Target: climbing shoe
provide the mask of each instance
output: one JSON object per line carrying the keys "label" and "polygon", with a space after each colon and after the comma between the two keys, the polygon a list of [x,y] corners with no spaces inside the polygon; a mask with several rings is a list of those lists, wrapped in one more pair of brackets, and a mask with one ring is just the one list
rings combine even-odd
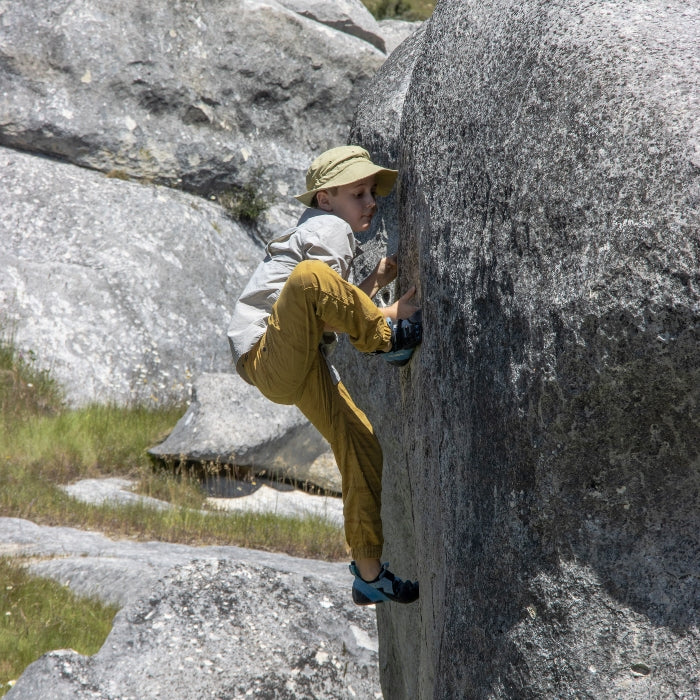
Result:
{"label": "climbing shoe", "polygon": [[409,361],[414,351],[416,346],[420,344],[422,340],[422,312],[419,310],[409,318],[398,320],[394,322],[389,319],[387,319],[392,331],[391,337],[392,345],[389,351],[379,353],[385,361],[396,366],[403,366]]}
{"label": "climbing shoe", "polygon": [[404,581],[393,574],[389,569],[389,563],[383,563],[379,576],[372,581],[368,582],[362,579],[354,561],[350,565],[350,571],[354,576],[352,591],[352,597],[355,604],[360,605],[369,605],[389,601],[407,604],[416,601],[419,596],[419,582]]}

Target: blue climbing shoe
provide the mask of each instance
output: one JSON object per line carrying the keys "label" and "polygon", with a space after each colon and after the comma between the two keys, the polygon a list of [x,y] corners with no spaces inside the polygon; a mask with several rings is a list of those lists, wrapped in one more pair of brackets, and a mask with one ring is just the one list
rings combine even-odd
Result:
{"label": "blue climbing shoe", "polygon": [[409,361],[415,349],[422,342],[422,312],[419,310],[409,318],[398,320],[394,322],[389,319],[387,319],[392,331],[391,338],[392,346],[389,351],[379,353],[385,361],[396,366],[403,366]]}
{"label": "blue climbing shoe", "polygon": [[404,581],[393,574],[389,569],[389,563],[383,563],[379,576],[370,583],[361,578],[354,560],[350,565],[350,571],[354,576],[352,591],[352,597],[355,604],[360,605],[369,605],[389,601],[407,604],[416,601],[419,596],[419,582]]}

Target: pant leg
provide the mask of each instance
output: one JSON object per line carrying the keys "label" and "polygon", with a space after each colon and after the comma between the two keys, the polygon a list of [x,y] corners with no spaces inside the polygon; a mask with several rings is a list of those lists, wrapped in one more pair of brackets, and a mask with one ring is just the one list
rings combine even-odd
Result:
{"label": "pant leg", "polygon": [[265,396],[278,403],[294,403],[330,443],[341,473],[346,538],[355,558],[380,557],[383,543],[381,520],[381,479],[383,458],[380,445],[367,418],[354,403],[342,383],[334,385],[324,358],[318,348],[326,324],[348,334],[351,341],[359,350],[367,352],[385,348],[390,339],[390,330],[384,318],[366,294],[343,280],[332,268],[319,261],[305,261],[296,266],[273,308],[265,335],[242,361],[246,374]]}
{"label": "pant leg", "polygon": [[317,351],[317,357],[304,385],[304,390],[296,404],[309,420],[329,442],[341,473],[345,535],[354,559],[381,557],[383,541],[381,514],[381,488],[383,457],[381,447],[372,427],[364,413],[356,406],[342,382],[334,385],[324,357]]}
{"label": "pant leg", "polygon": [[370,352],[387,348],[391,337],[391,331],[384,318],[369,297],[358,288],[342,279],[339,274],[322,261],[311,260],[298,263],[285,284],[272,310],[265,335],[244,361],[246,373],[267,397],[279,403],[295,403],[303,391],[305,381],[317,354],[324,327],[328,325],[341,332],[347,333],[352,344],[361,352]]}

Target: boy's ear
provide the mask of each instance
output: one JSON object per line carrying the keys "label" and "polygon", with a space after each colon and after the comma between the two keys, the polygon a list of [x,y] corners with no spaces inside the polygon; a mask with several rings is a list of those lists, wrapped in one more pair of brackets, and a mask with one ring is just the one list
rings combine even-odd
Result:
{"label": "boy's ear", "polygon": [[319,190],[316,194],[316,199],[318,208],[324,211],[331,212],[332,210],[332,206],[329,194],[327,190]]}

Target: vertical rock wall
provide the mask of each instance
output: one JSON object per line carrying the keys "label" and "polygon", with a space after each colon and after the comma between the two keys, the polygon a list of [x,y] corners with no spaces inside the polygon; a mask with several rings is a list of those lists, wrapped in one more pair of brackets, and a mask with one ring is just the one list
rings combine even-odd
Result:
{"label": "vertical rock wall", "polygon": [[[377,158],[400,167],[397,209],[400,235],[401,289],[418,280],[426,325],[424,345],[405,369],[388,368],[375,357],[347,360],[346,383],[373,420],[385,448],[384,513],[388,558],[399,573],[421,578],[421,606],[379,609],[382,684],[386,698],[579,698],[698,697],[700,693],[700,352],[700,95],[700,10],[690,2],[496,0],[487,2],[440,1],[431,20],[383,66],[356,117],[352,139],[366,144]],[[377,255],[388,237],[368,241]]]}

